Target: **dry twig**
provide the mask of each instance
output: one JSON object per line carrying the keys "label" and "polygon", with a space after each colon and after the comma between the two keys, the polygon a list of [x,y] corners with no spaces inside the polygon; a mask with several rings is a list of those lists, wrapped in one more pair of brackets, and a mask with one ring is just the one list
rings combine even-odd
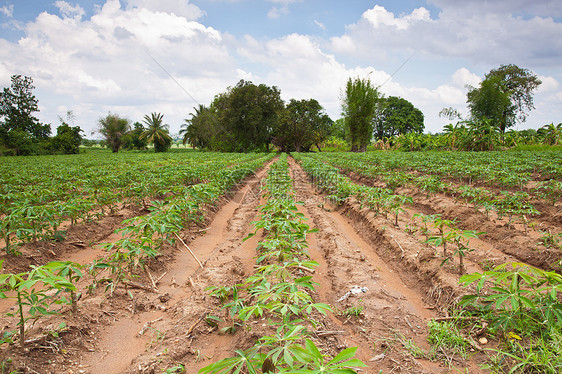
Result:
{"label": "dry twig", "polygon": [[207,317],[208,313],[209,312],[205,312],[193,323],[187,331],[186,334],[187,335],[189,336],[197,325],[204,319]]}
{"label": "dry twig", "polygon": [[142,329],[137,334],[139,337],[143,335],[146,330],[147,329],[154,323],[159,321],[163,319],[163,317],[160,317],[156,319],[151,321],[147,321],[144,325]]}
{"label": "dry twig", "polygon": [[143,289],[144,290],[155,293],[158,293],[159,291],[151,287],[140,283],[127,280],[123,280],[122,282],[126,285],[133,288]]}
{"label": "dry twig", "polygon": [[186,248],[187,248],[190,253],[195,259],[198,263],[201,268],[203,268],[203,266],[201,262],[199,260],[195,255],[193,252],[181,238],[177,233],[174,233],[174,234],[180,241],[185,247]]}

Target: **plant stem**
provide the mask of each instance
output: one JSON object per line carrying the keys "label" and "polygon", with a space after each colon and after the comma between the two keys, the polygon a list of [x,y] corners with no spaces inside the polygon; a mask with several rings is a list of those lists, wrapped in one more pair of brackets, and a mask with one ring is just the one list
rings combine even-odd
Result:
{"label": "plant stem", "polygon": [[20,344],[21,348],[24,348],[25,344],[25,321],[23,311],[23,307],[21,297],[21,293],[17,290],[16,289],[18,300],[19,314],[20,320],[19,325],[20,323]]}

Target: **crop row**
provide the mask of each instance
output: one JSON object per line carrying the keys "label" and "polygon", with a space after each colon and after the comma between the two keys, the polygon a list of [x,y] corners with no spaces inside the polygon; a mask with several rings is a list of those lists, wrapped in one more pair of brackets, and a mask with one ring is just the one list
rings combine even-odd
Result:
{"label": "crop row", "polygon": [[228,324],[222,331],[233,332],[241,325],[251,328],[249,322],[254,319],[268,319],[268,325],[274,327],[275,331],[260,337],[251,348],[236,350],[236,357],[224,359],[201,369],[199,373],[225,374],[230,373],[322,373],[347,374],[356,373],[351,367],[366,366],[354,357],[357,347],[345,349],[332,358],[322,353],[312,338],[313,333],[309,330],[319,327],[314,315],[326,314],[333,311],[329,305],[315,302],[311,294],[318,285],[309,274],[319,264],[310,260],[307,250],[308,246],[306,238],[313,230],[304,222],[305,218],[297,210],[292,183],[288,173],[287,156],[283,155],[270,169],[262,192],[266,200],[262,207],[260,219],[254,223],[255,233],[262,229],[265,236],[258,244],[257,268],[253,274],[240,283],[233,286],[211,287],[211,294],[221,300]]}
{"label": "crop row", "polygon": [[[295,158],[309,175],[317,186],[329,194],[328,198],[339,204],[352,196],[363,207],[367,207],[377,215],[382,215],[386,218],[391,215],[396,226],[398,226],[398,218],[400,213],[404,211],[404,206],[408,204],[414,204],[411,197],[392,193],[389,189],[359,185],[346,176],[340,173],[338,169],[308,156],[300,154],[294,154]],[[452,251],[453,256],[459,256],[459,270],[461,274],[465,271],[463,258],[474,249],[469,246],[470,240],[484,233],[471,230],[462,230],[458,228],[455,221],[443,219],[441,215],[427,215],[419,214],[423,222],[426,239],[425,243],[443,247],[443,264],[451,260],[447,252],[448,244]],[[437,233],[430,235],[429,225],[436,229]]]}
{"label": "crop row", "polygon": [[112,292],[119,283],[130,280],[131,274],[138,274],[139,270],[146,271],[145,263],[159,254],[162,247],[165,243],[173,244],[179,237],[178,232],[186,227],[191,223],[200,221],[204,216],[202,208],[217,201],[219,197],[234,187],[237,183],[260,167],[271,155],[266,155],[252,161],[235,165],[230,168],[217,172],[211,181],[184,187],[183,192],[164,202],[158,201],[153,201],[149,214],[134,217],[123,221],[122,227],[115,232],[121,233],[122,238],[114,242],[102,244],[108,254],[105,258],[95,261],[92,265],[92,272],[95,277],[93,287],[101,283],[106,285],[106,289]]}
{"label": "crop row", "polygon": [[[443,179],[457,180],[462,183],[477,183],[495,187],[525,189],[529,182],[534,181],[537,186],[543,183],[550,184],[562,178],[562,153],[555,151],[512,152],[459,152],[455,153],[447,152],[415,152],[411,153],[397,152],[372,152],[367,154],[331,153],[333,154],[324,153],[315,156],[327,161],[338,161],[344,169],[348,163],[352,165],[358,162],[363,165],[364,171],[373,176],[383,176],[399,172],[413,174],[433,175]],[[558,185],[559,192],[562,187]]]}
{"label": "crop row", "polygon": [[383,214],[386,218],[391,214],[394,218],[395,225],[397,224],[399,213],[403,211],[403,205],[413,203],[412,197],[393,193],[390,189],[360,185],[354,182],[348,177],[340,173],[339,169],[317,160],[308,155],[294,154],[293,156],[300,164],[307,173],[311,176],[313,183],[328,193],[328,197],[337,203],[341,203],[349,197],[353,196],[363,205],[374,211],[376,215]]}
{"label": "crop row", "polygon": [[[177,195],[166,203],[154,201],[149,214],[132,218],[124,221],[124,227],[117,231],[123,233],[123,238],[114,243],[107,243],[103,246],[108,253],[104,258],[93,262],[89,267],[93,280],[88,290],[93,291],[101,284],[105,285],[105,291],[112,293],[120,283],[132,281],[142,270],[146,270],[145,265],[148,260],[158,255],[164,242],[172,243],[179,237],[178,232],[193,222],[200,220],[204,214],[200,210],[206,205],[215,203],[226,192],[231,189],[240,181],[262,165],[270,156],[263,156],[252,161],[218,172],[210,182],[185,187],[182,195]],[[78,263],[54,261],[21,273],[0,273],[0,298],[14,298],[17,304],[16,313],[9,314],[17,317],[19,329],[19,339],[21,346],[25,345],[25,327],[27,322],[60,312],[60,305],[72,305],[72,309],[76,313],[76,283],[83,275],[83,266]],[[6,331],[0,339],[0,343],[12,343],[16,336],[16,331]]]}
{"label": "crop row", "polygon": [[[13,189],[2,196],[2,209],[0,217],[0,236],[4,241],[6,251],[15,253],[18,244],[43,239],[59,239],[64,233],[58,231],[61,224],[67,220],[72,226],[79,220],[91,220],[116,211],[119,204],[140,206],[146,209],[152,199],[159,199],[169,201],[185,194],[185,190],[199,183],[214,180],[217,175],[231,172],[234,177],[236,168],[243,167],[248,168],[253,161],[257,159],[257,155],[225,155],[221,157],[213,156],[207,161],[197,154],[191,154],[188,158],[183,153],[183,158],[144,160],[140,158],[133,164],[137,157],[130,158],[125,165],[117,164],[112,161],[96,169],[88,167],[80,172],[70,162],[62,175],[69,179],[48,180],[49,172],[40,179],[31,169],[29,176],[36,179],[34,184],[23,188],[13,181],[1,187],[6,191]],[[68,170],[73,170],[73,175],[67,174]]]}
{"label": "crop row", "polygon": [[180,184],[186,185],[208,180],[215,171],[235,163],[249,161],[257,156],[253,155],[195,153],[172,153],[162,156],[135,153],[115,155],[100,154],[76,155],[75,157],[61,156],[6,159],[0,166],[0,213],[6,214],[14,206],[43,204],[47,202],[63,201],[75,195],[85,196],[94,195],[97,190],[109,190],[115,194],[126,197],[135,195],[135,185],[145,185],[145,196],[152,196],[162,190]]}
{"label": "crop row", "polygon": [[[489,351],[490,356],[486,366],[494,372],[526,372],[559,373],[562,366],[560,324],[562,320],[562,306],[560,302],[560,292],[562,288],[562,278],[557,272],[544,270],[521,263],[504,263],[484,272],[461,275],[460,283],[466,286],[473,284],[472,291],[461,298],[457,310],[452,310],[454,323],[465,330],[469,334],[478,331],[499,342],[498,349]],[[456,220],[448,220],[437,214],[430,215],[415,214],[416,225],[420,224],[419,231],[425,235],[425,240],[419,240],[425,244],[442,248],[442,265],[451,261],[450,254],[459,258],[459,269],[461,274],[465,273],[463,260],[468,253],[475,250],[470,244],[470,240],[478,237],[484,233],[458,228]],[[369,187],[355,185],[345,176],[338,173],[339,169],[326,164],[309,155],[296,155],[295,157],[318,185],[332,195],[336,201],[353,196],[364,205],[368,204],[368,195],[355,192]],[[429,333],[428,341],[433,344],[438,343]],[[447,334],[453,336],[453,330],[448,330]]]}
{"label": "crop row", "polygon": [[442,193],[452,196],[457,200],[473,205],[476,211],[482,211],[489,219],[491,212],[497,213],[498,218],[509,217],[509,226],[515,220],[521,220],[526,230],[529,223],[528,217],[537,216],[541,214],[533,205],[533,201],[540,199],[551,205],[555,205],[562,196],[562,182],[554,180],[537,182],[536,187],[529,191],[505,191],[495,192],[482,187],[478,187],[468,184],[459,186],[453,183],[448,182],[438,175],[414,174],[406,171],[396,170],[381,171],[381,165],[373,164],[371,159],[360,157],[356,155],[339,158],[315,155],[310,156],[326,162],[347,172],[354,172],[360,175],[380,181],[393,191],[397,188],[403,186],[412,186],[427,193],[428,197],[433,194]]}

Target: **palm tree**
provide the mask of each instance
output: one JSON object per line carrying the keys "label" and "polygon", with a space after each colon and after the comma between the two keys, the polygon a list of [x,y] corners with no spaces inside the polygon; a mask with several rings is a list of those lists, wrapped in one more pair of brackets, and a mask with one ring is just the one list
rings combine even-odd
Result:
{"label": "palm tree", "polygon": [[165,152],[170,148],[172,140],[171,136],[169,134],[168,125],[162,123],[163,114],[159,113],[151,113],[150,117],[147,115],[145,115],[143,121],[148,127],[145,131],[141,134],[140,139],[145,139],[149,142],[154,143],[155,152]]}
{"label": "palm tree", "polygon": [[197,137],[197,126],[196,121],[201,118],[201,116],[207,109],[205,105],[199,104],[199,107],[194,107],[195,113],[190,113],[191,119],[186,119],[185,121],[186,123],[182,125],[179,134],[184,136],[183,137],[182,141],[184,145],[188,143],[194,147],[199,144]]}

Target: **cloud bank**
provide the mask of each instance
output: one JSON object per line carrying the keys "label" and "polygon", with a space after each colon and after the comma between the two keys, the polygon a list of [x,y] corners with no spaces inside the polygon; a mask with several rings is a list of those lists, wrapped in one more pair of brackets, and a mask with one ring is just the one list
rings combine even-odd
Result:
{"label": "cloud bank", "polygon": [[[435,15],[423,6],[401,14],[395,14],[378,5],[365,11],[339,35],[326,39],[324,25],[316,20],[319,35],[307,35],[289,32],[280,38],[258,38],[248,35],[238,38],[204,24],[205,10],[187,1],[107,0],[89,19],[81,6],[61,0],[54,2],[59,14],[44,12],[22,26],[23,37],[15,42],[0,38],[0,85],[8,87],[11,74],[29,75],[34,79],[41,112],[38,117],[55,128],[58,124],[57,117],[72,109],[79,125],[89,134],[96,126],[97,120],[109,112],[118,113],[136,122],[149,112],[161,112],[175,133],[197,103],[209,104],[214,96],[243,79],[279,86],[284,99],[316,98],[334,119],[339,118],[341,90],[349,77],[368,77],[377,84],[388,82],[380,89],[384,94],[405,97],[425,113],[427,131],[439,132],[446,121],[437,117],[441,108],[451,106],[466,112],[466,85],[477,85],[484,73],[502,64],[514,63],[535,71],[544,80],[534,99],[537,107],[528,120],[529,126],[536,128],[550,122],[561,121],[562,94],[559,82],[562,77],[562,24],[554,19],[558,10],[551,11],[554,1],[537,1],[532,6],[523,1],[479,2],[477,7],[451,0],[431,0],[432,4],[441,10]],[[272,0],[271,17],[282,15],[295,0]],[[405,56],[413,56],[404,69],[391,78],[394,69],[382,68],[389,61],[403,61]],[[0,13],[10,18],[17,4],[0,8]],[[16,27],[9,20],[2,27]]]}

